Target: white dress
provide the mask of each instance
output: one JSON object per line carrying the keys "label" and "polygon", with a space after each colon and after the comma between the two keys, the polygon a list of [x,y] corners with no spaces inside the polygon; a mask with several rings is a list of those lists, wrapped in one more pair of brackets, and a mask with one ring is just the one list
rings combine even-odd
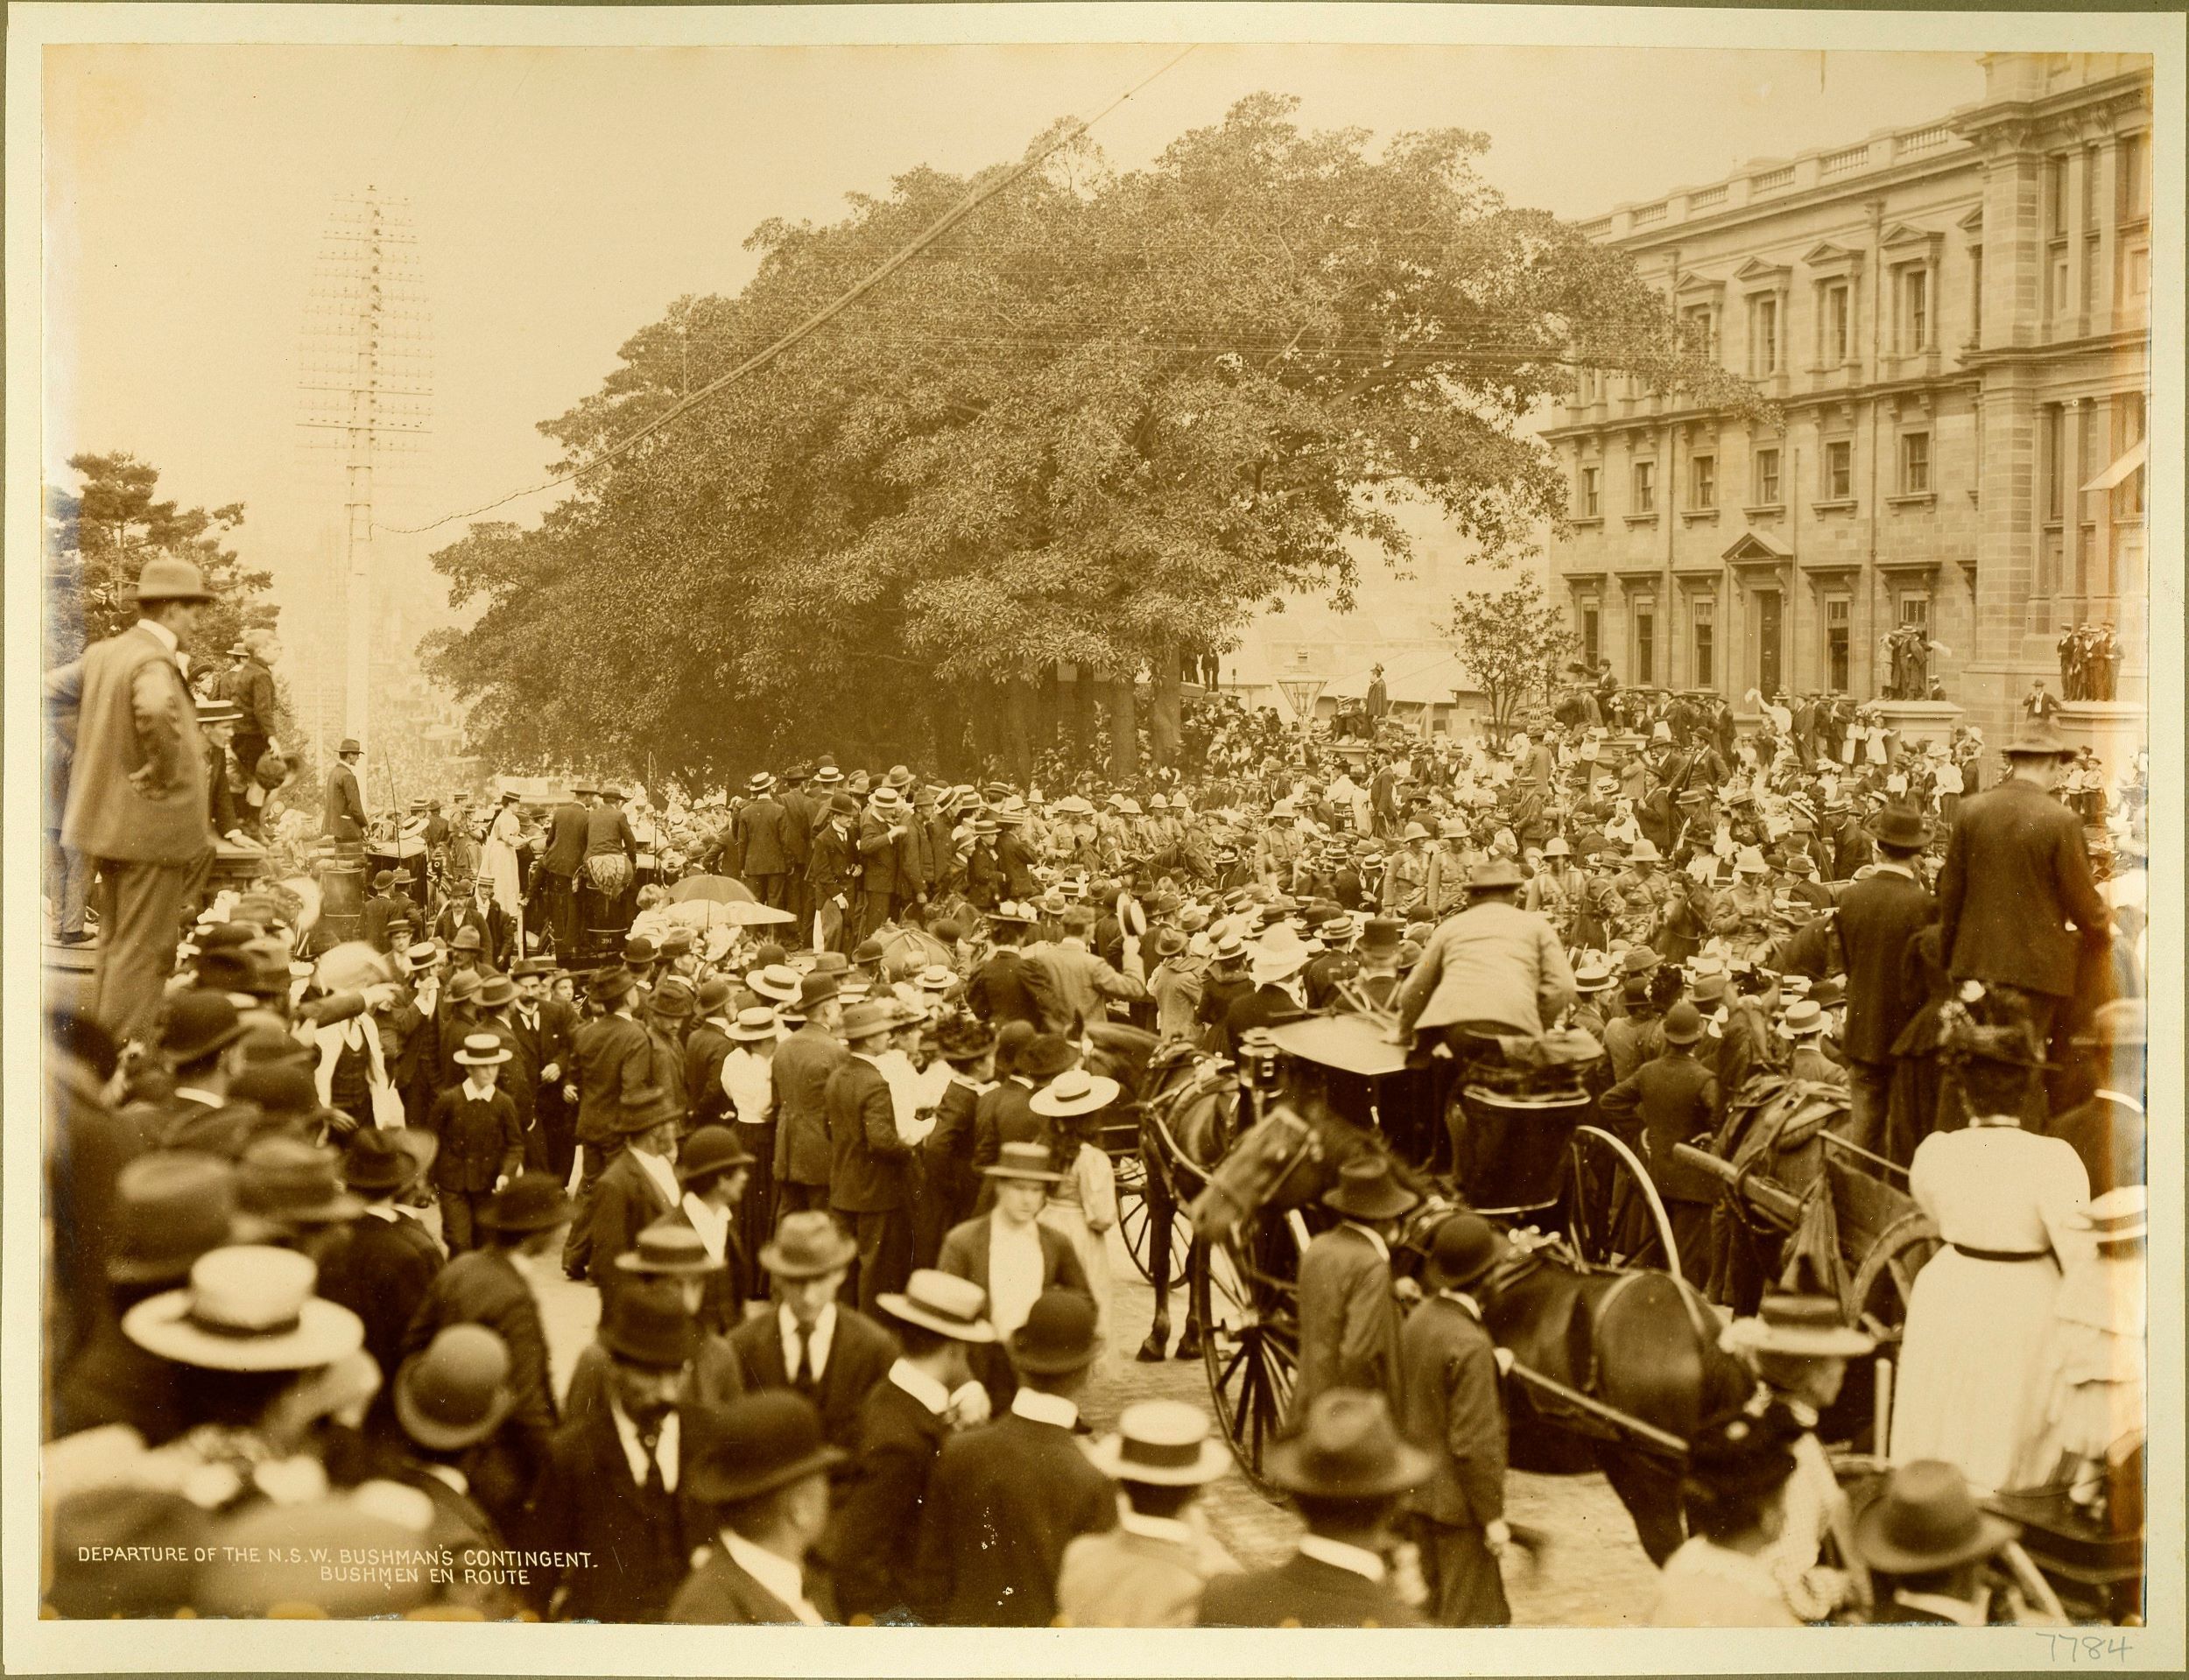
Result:
{"label": "white dress", "polygon": [[[1918,1274],[1910,1298],[1892,1425],[1890,1457],[1896,1464],[1933,1458],[1958,1465],[1980,1498],[2009,1484],[2037,1389],[2044,1381],[2044,1349],[2052,1325],[2063,1263],[2073,1265],[2087,1246],[2087,1236],[2069,1222],[2088,1199],[2087,1173],[2071,1144],[2005,1123],[1932,1135],[1918,1146],[1911,1166],[1911,1187],[1917,1203],[1936,1221],[1946,1243]],[[2003,1260],[1974,1257],[1968,1249],[2017,1255],[2052,1251],[2043,1259]]]}
{"label": "white dress", "polygon": [[1107,1238],[1118,1219],[1113,1163],[1103,1150],[1090,1142],[1081,1142],[1066,1179],[1050,1187],[1050,1197],[1038,1215],[1039,1222],[1066,1235],[1072,1243],[1088,1279],[1097,1312],[1097,1333],[1107,1341],[1110,1333],[1113,1286]]}
{"label": "white dress", "polygon": [[522,955],[522,891],[517,848],[523,832],[513,807],[504,805],[492,819],[480,857],[480,871],[492,882],[496,899],[510,916],[517,927],[517,955]]}

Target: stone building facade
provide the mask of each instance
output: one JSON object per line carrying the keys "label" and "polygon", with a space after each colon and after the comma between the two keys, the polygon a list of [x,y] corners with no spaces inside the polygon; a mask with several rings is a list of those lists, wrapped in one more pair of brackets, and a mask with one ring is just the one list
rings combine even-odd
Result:
{"label": "stone building facade", "polygon": [[1897,624],[1927,625],[1947,696],[1989,729],[2007,724],[2034,676],[2059,692],[2058,638],[2078,623],[2114,623],[2127,649],[2121,696],[2143,699],[2148,632],[2144,446],[2150,375],[2152,66],[2140,55],[2000,53],[1985,59],[1986,96],[1974,105],[1839,148],[1751,164],[1735,176],[1615,210],[1584,230],[1626,251],[1673,302],[1687,331],[1780,406],[1778,425],[1700,410],[1625,376],[1590,374],[1546,432],[1573,484],[1568,531],[1552,543],[1552,569],[1582,643],[1629,683],[1717,690],[1741,704],[1749,690],[1877,694],[1888,672],[1882,639]]}

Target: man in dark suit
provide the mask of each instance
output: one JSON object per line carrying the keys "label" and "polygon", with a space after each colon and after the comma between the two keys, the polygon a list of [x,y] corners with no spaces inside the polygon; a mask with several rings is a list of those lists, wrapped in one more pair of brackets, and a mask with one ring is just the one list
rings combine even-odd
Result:
{"label": "man in dark suit", "polygon": [[579,1098],[574,1141],[581,1152],[579,1199],[564,1256],[565,1269],[574,1279],[587,1277],[593,1189],[607,1163],[623,1148],[622,1116],[650,1093],[652,1057],[650,1036],[633,1014],[634,978],[626,968],[609,968],[595,980],[592,995],[605,1013],[580,1025],[574,1037],[573,1054]]}
{"label": "man in dark suit", "polygon": [[695,1022],[684,1043],[683,1080],[689,1101],[689,1128],[693,1129],[736,1118],[729,1112],[729,1100],[721,1086],[722,1064],[737,1042],[731,1037],[734,989],[729,981],[717,975],[699,987],[694,1007]]}
{"label": "man in dark suit", "polygon": [[269,752],[280,752],[276,733],[279,722],[278,693],[271,666],[279,657],[279,645],[272,632],[262,629],[250,632],[245,636],[246,657],[229,675],[224,696],[236,706],[240,714],[232,744],[247,787],[255,776],[260,761]]}
{"label": "man in dark suit", "polygon": [[1418,1546],[1433,1620],[1449,1627],[1507,1626],[1511,1617],[1497,1561],[1510,1536],[1503,1515],[1508,1445],[1496,1350],[1470,1290],[1496,1267],[1506,1244],[1479,1215],[1461,1212],[1444,1220],[1432,1239],[1425,1278],[1431,1292],[1409,1317],[1401,1332],[1402,1432],[1431,1457],[1435,1469],[1409,1498],[1411,1527]]}
{"label": "man in dark suit", "polygon": [[2147,1006],[2142,999],[2120,999],[2102,1004],[2094,1011],[2088,1029],[2073,1036],[2079,1085],[2090,1091],[2086,1099],[2051,1116],[2045,1128],[2046,1135],[2068,1140],[2084,1163],[2094,1198],[2122,1186],[2144,1184],[2147,1177],[2146,1058]]}
{"label": "man in dark suit", "polygon": [[99,943],[95,982],[96,1019],[117,1041],[146,1032],[172,963],[184,907],[214,856],[205,763],[194,700],[179,664],[211,598],[194,565],[165,558],[146,562],[137,583],[139,619],[133,628],[91,645],[81,659],[47,672],[42,690],[52,723],[73,755],[60,833],[64,847],[95,864],[99,873]]}
{"label": "man in dark suit", "polygon": [[850,795],[839,791],[828,794],[826,805],[816,811],[804,880],[809,909],[800,925],[808,931],[818,925],[820,950],[838,951],[845,948],[847,925],[856,925],[853,912],[860,891],[862,866],[857,845],[860,809]]}
{"label": "man in dark suit", "polygon": [[464,1074],[462,1083],[439,1095],[426,1125],[440,1142],[432,1170],[441,1213],[444,1239],[453,1255],[473,1248],[476,1239],[475,1216],[486,1200],[523,1169],[524,1135],[512,1099],[497,1086],[501,1070],[510,1053],[491,1032],[468,1034],[454,1058]]}
{"label": "man in dark suit", "polygon": [[935,1464],[921,1521],[912,1586],[915,1606],[927,1620],[961,1627],[1047,1627],[1057,1614],[1055,1586],[1065,1547],[1079,1535],[1105,1531],[1117,1522],[1115,1485],[1091,1463],[1074,1441],[1079,1398],[1099,1349],[1094,1304],[1084,1294],[1059,1289],[1038,1297],[1008,1345],[1021,1384],[1007,1414],[946,1442]]}
{"label": "man in dark suit", "polygon": [[595,797],[593,789],[581,784],[573,787],[572,798],[557,805],[551,812],[546,845],[538,867],[536,890],[545,895],[545,917],[555,956],[566,964],[574,961],[579,938],[575,878],[586,854],[588,833],[588,800]]}
{"label": "man in dark suit", "polygon": [[1016,906],[990,910],[987,918],[996,949],[969,976],[966,994],[967,1006],[974,1015],[1000,1028],[1014,1021],[1023,1021],[1038,1030],[1041,1023],[1040,1006],[1026,975],[1026,966],[1017,946],[1030,923]]}
{"label": "man in dark suit", "polygon": [[829,1206],[851,1228],[858,1246],[855,1291],[862,1310],[871,1314],[880,1293],[900,1290],[911,1268],[908,1181],[910,1149],[897,1128],[891,1089],[877,1061],[897,1024],[897,1002],[866,999],[845,1009],[843,1031],[848,1054],[830,1075],[824,1099],[831,1149]]}
{"label": "man in dark suit", "polygon": [[844,1460],[844,1453],[824,1442],[813,1406],[798,1395],[780,1391],[741,1396],[712,1416],[707,1452],[693,1464],[692,1493],[714,1535],[711,1550],[676,1592],[666,1618],[671,1623],[710,1625],[820,1624],[830,1619],[814,1600],[818,1587],[806,1578],[806,1556],[826,1530],[829,1517],[829,1473]]}
{"label": "man in dark suit", "polygon": [[860,1409],[851,1465],[822,1552],[830,1563],[839,1609],[847,1616],[865,1614],[879,1621],[901,1621],[911,1614],[913,1574],[920,1519],[936,1458],[955,1428],[963,1426],[974,1395],[980,1395],[978,1421],[986,1421],[985,1395],[973,1383],[968,1353],[972,1346],[993,1345],[995,1332],[984,1317],[986,1296],[968,1280],[930,1269],[914,1272],[904,1294],[883,1296],[881,1308],[894,1322],[904,1352],[867,1395]]}
{"label": "man in dark suit", "polygon": [[[1008,1144],[1039,1144],[1045,1152],[1050,1140],[1049,1121],[1031,1110],[1032,1094],[1077,1063],[1077,1055],[1059,1034],[1038,1034],[1012,1047],[1009,1035],[999,1037],[998,1070],[1004,1077],[975,1101],[971,1165],[983,1177],[972,1209],[975,1216],[985,1215],[994,1205],[998,1180],[987,1175]],[[1011,1059],[1007,1072],[1002,1064],[1007,1047]]]}
{"label": "man in dark suit", "polygon": [[816,973],[804,977],[799,1008],[805,1016],[802,1025],[778,1045],[771,1064],[777,1121],[773,1171],[776,1217],[810,1209],[827,1209],[833,1159],[826,1095],[834,1073],[848,1054],[834,1032],[842,1019],[837,982],[830,974]]}
{"label": "man in dark suit", "polygon": [[736,813],[733,830],[739,875],[765,905],[778,909],[786,906],[791,849],[786,834],[788,814],[774,797],[775,777],[763,770],[749,779],[746,803]]}
{"label": "man in dark suit", "polygon": [[1709,1267],[1711,1213],[1718,1196],[1718,1182],[1701,1170],[1679,1163],[1672,1153],[1675,1145],[1712,1130],[1719,1080],[1694,1053],[1704,1030],[1696,1004],[1682,997],[1665,1012],[1661,1027],[1665,1051],[1606,1092],[1599,1100],[1599,1112],[1615,1126],[1639,1127],[1644,1158],[1669,1216],[1683,1275],[1699,1285],[1707,1280]]}
{"label": "man in dark suit", "polygon": [[365,1203],[362,1214],[349,1225],[341,1241],[320,1260],[318,1294],[356,1311],[364,1326],[364,1346],[386,1379],[374,1405],[378,1409],[389,1402],[407,1330],[445,1261],[440,1248],[424,1225],[397,1204],[433,1162],[438,1143],[433,1133],[415,1128],[376,1129],[365,1127],[351,1135],[345,1155],[342,1173],[347,1188]]}
{"label": "man in dark suit", "polygon": [[480,1323],[496,1332],[510,1353],[510,1385],[517,1398],[507,1424],[529,1453],[541,1454],[559,1420],[538,1304],[525,1271],[545,1265],[572,1214],[562,1184],[544,1174],[524,1173],[498,1191],[478,1217],[488,1245],[456,1257],[437,1273],[413,1315],[402,1343],[402,1359],[424,1352],[441,1328],[458,1323]]}
{"label": "man in dark suit", "polygon": [[1390,1585],[1383,1552],[1402,1496],[1427,1479],[1434,1466],[1428,1454],[1401,1439],[1384,1395],[1340,1388],[1319,1396],[1300,1433],[1270,1445],[1264,1456],[1266,1477],[1290,1494],[1309,1529],[1293,1557],[1281,1565],[1213,1578],[1202,1593],[1197,1624],[1203,1627],[1406,1627],[1425,1626],[1423,1617]]}
{"label": "man in dark suit", "polygon": [[806,787],[812,770],[803,763],[793,764],[783,776],[783,784],[776,797],[785,813],[783,837],[787,864],[785,907],[793,914],[799,943],[810,939],[813,924],[813,904],[806,884],[814,830],[823,819],[823,805]]}
{"label": "man in dark suit", "polygon": [[911,896],[910,882],[904,878],[906,846],[910,843],[911,816],[897,788],[887,785],[874,790],[859,820],[856,846],[863,899],[856,935],[863,940],[884,922],[890,920],[899,900]]}
{"label": "man in dark suit", "polygon": [[475,876],[470,896],[447,903],[434,920],[433,934],[454,945],[466,928],[476,929],[479,940],[477,950],[481,965],[490,969],[502,969],[512,956],[517,928],[510,910],[496,902],[492,879],[483,872]]}
{"label": "man in dark suit", "polygon": [[578,1019],[573,1005],[547,995],[547,981],[555,966],[550,958],[525,958],[512,966],[517,997],[506,1018],[518,1060],[529,1071],[534,1089],[533,1123],[527,1134],[527,1166],[567,1178],[574,1156],[574,1115],[564,1094],[566,1082],[575,1080],[574,1038]]}
{"label": "man in dark suit", "polygon": [[596,1179],[590,1210],[588,1274],[605,1298],[625,1281],[615,1262],[618,1256],[637,1247],[641,1231],[680,1206],[682,1194],[672,1160],[681,1113],[669,1094],[654,1088],[620,1112],[616,1123],[624,1144]]}
{"label": "man in dark suit", "polygon": [[1925,1000],[1922,991],[1909,983],[1907,943],[1937,915],[1936,901],[1916,877],[1915,866],[1931,840],[1932,826],[1918,811],[1897,804],[1880,812],[1869,828],[1880,858],[1869,877],[1852,883],[1841,896],[1833,921],[1838,931],[1848,985],[1848,1010],[1840,1039],[1848,1070],[1851,1112],[1850,1142],[1906,1164],[1919,1137],[1889,1138],[1887,1122],[1893,1066],[1891,1046]]}
{"label": "man in dark suit", "polygon": [[344,845],[362,842],[369,821],[358,778],[358,765],[362,763],[362,748],[355,738],[345,738],[337,748],[338,763],[327,777],[324,795],[322,834]]}
{"label": "man in dark suit", "polygon": [[737,1325],[728,1336],[746,1390],[792,1388],[819,1408],[825,1437],[847,1450],[855,1442],[861,1407],[899,1354],[898,1342],[880,1323],[836,1300],[858,1251],[831,1215],[815,1209],[784,1217],[775,1239],[761,1248],[760,1262],[774,1281],[775,1308]]}
{"label": "man in dark suit", "polygon": [[534,1607],[553,1620],[652,1623],[664,1620],[706,1529],[693,1508],[691,1479],[681,1473],[710,1450],[707,1413],[678,1405],[697,1330],[675,1283],[633,1283],[608,1298],[602,1339],[610,1357],[609,1404],[567,1425],[554,1437],[529,1502],[520,1546],[552,1552],[588,1554],[567,1568],[539,1567],[530,1570]]}
{"label": "man in dark suit", "polygon": [[412,878],[406,869],[378,870],[373,880],[373,892],[362,907],[357,936],[384,952],[391,949],[387,931],[392,919],[408,919],[417,906],[406,892]]}
{"label": "man in dark suit", "polygon": [[2073,993],[2081,946],[2101,946],[2110,933],[2110,912],[2094,886],[2081,821],[2051,793],[2062,760],[2072,751],[2049,723],[2025,723],[2006,746],[2007,776],[1994,790],[1962,801],[1938,882],[1941,942],[1952,977],[2010,988],[2024,1000],[2040,1039],[2050,1039],[2060,1005]]}
{"label": "man in dark suit", "polygon": [[1296,1426],[1320,1393],[1334,1387],[1378,1392],[1396,1406],[1400,1391],[1398,1310],[1389,1249],[1400,1220],[1420,1202],[1419,1195],[1396,1179],[1386,1160],[1366,1151],[1341,1169],[1338,1184],[1321,1198],[1341,1222],[1311,1239],[1299,1266],[1299,1368],[1288,1416]]}
{"label": "man in dark suit", "polygon": [[[988,1315],[999,1339],[1017,1330],[1035,1301],[1046,1292],[1064,1289],[1093,1298],[1090,1281],[1068,1237],[1038,1220],[1050,1186],[1062,1178],[1051,1166],[1048,1148],[1034,1142],[1004,1144],[996,1163],[984,1170],[994,1192],[994,1208],[954,1227],[943,1239],[936,1269],[977,1284],[989,1302]],[[972,1356],[973,1370],[988,1392],[992,1409],[999,1414],[1012,1402],[1017,1382],[1014,1366],[999,1341],[975,1346]]]}

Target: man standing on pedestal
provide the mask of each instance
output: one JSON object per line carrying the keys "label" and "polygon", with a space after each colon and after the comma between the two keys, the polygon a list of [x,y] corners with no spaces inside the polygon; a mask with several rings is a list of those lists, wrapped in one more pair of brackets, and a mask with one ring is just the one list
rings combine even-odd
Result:
{"label": "man standing on pedestal", "polygon": [[367,832],[367,816],[356,771],[363,749],[355,738],[344,738],[338,748],[338,764],[327,778],[323,813],[323,835],[346,845],[362,842]]}
{"label": "man standing on pedestal", "polygon": [[137,624],[88,649],[81,659],[46,673],[43,694],[56,727],[74,754],[60,831],[63,845],[92,862],[99,871],[100,947],[95,979],[96,1018],[118,1039],[144,1031],[172,964],[184,904],[208,868],[213,854],[203,747],[194,706],[179,661],[211,599],[195,565],[162,557],[147,562],[137,580]]}

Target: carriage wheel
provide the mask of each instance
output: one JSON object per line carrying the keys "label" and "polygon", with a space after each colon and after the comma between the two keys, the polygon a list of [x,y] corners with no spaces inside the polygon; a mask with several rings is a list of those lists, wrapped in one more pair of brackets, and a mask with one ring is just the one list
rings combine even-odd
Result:
{"label": "carriage wheel", "polygon": [[1898,1342],[1916,1276],[1943,1243],[1936,1226],[1925,1213],[1909,1212],[1884,1227],[1862,1259],[1848,1290],[1855,1325],[1884,1344]]}
{"label": "carriage wheel", "polygon": [[[1116,1167],[1119,1234],[1132,1262],[1144,1279],[1152,1282],[1151,1246],[1153,1223],[1147,1192],[1147,1169],[1144,1159],[1136,1153],[1117,1160]],[[1192,1226],[1181,1205],[1175,1207],[1171,1228],[1172,1255],[1171,1278],[1183,1282],[1187,1276],[1193,1237]]]}
{"label": "carriage wheel", "polygon": [[1680,1260],[1669,1215],[1644,1164],[1623,1140],[1600,1128],[1583,1124],[1575,1128],[1568,1146],[1566,1193],[1566,1233],[1576,1253],[1591,1264],[1609,1267],[1629,1266],[1654,1245],[1664,1258],[1663,1269],[1679,1276]]}
{"label": "carriage wheel", "polygon": [[1263,1452],[1283,1430],[1299,1367],[1298,1266],[1307,1239],[1305,1220],[1295,1212],[1246,1226],[1221,1245],[1201,1244],[1193,1248],[1190,1271],[1193,1308],[1202,1328],[1203,1355],[1214,1409],[1233,1454],[1249,1480],[1265,1494],[1274,1491],[1263,1475]]}

